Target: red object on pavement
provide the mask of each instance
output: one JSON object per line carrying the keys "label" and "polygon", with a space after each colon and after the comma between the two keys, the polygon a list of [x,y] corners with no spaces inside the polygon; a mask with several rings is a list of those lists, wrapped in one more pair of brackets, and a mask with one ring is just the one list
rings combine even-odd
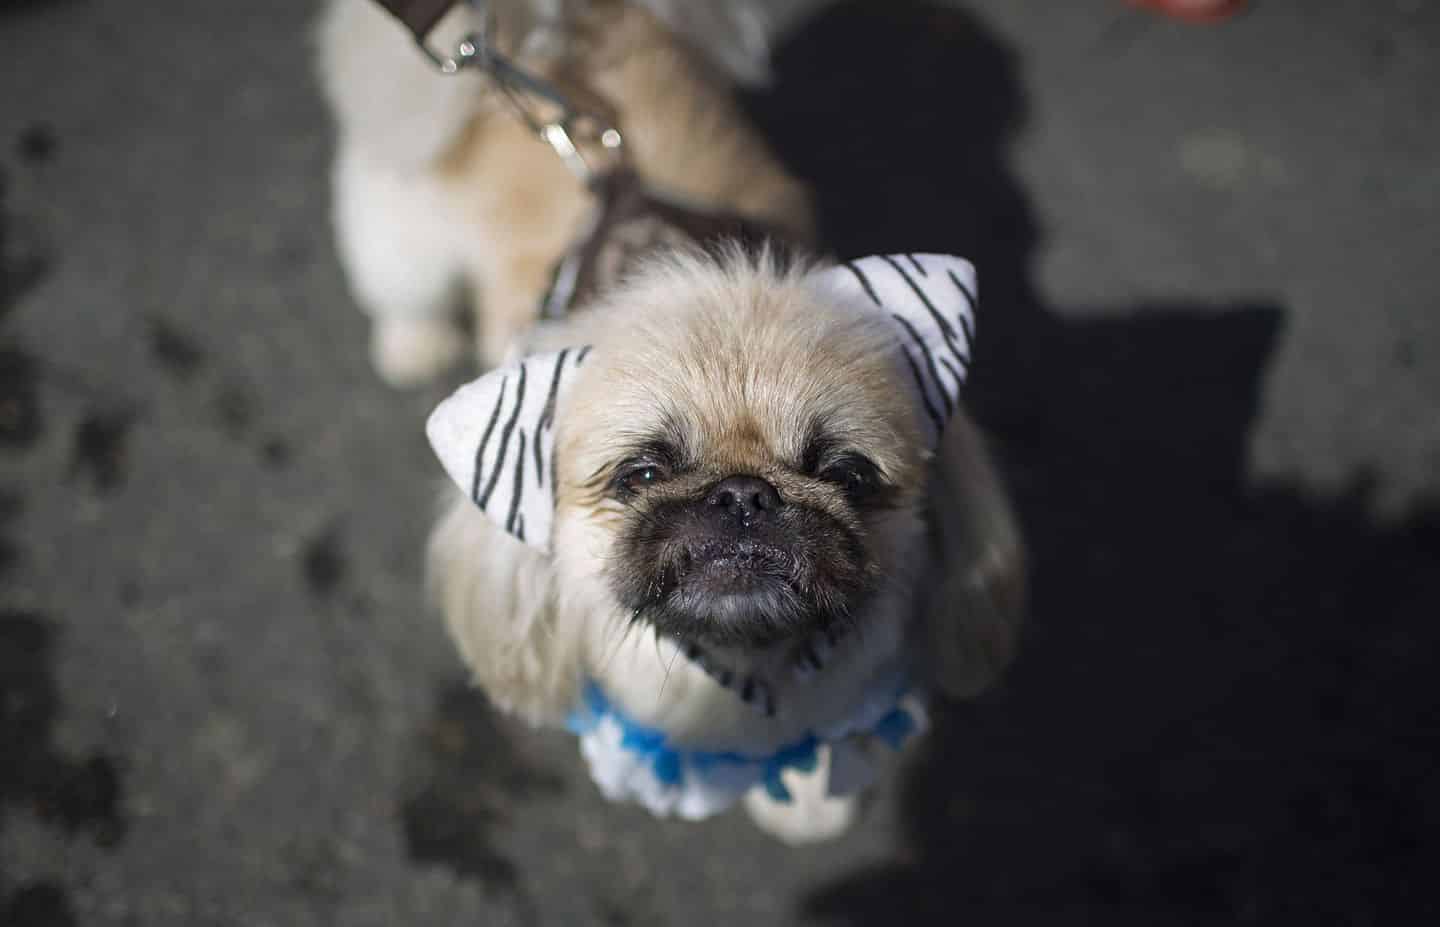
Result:
{"label": "red object on pavement", "polygon": [[1129,0],[1130,4],[1166,14],[1174,18],[1199,23],[1216,22],[1227,18],[1236,13],[1246,5],[1246,0]]}

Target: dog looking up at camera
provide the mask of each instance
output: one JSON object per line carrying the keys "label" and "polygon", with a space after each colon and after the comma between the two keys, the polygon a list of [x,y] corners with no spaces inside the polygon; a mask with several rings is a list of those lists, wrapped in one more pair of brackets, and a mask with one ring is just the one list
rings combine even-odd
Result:
{"label": "dog looking up at camera", "polygon": [[608,798],[641,802],[654,812],[702,819],[741,799],[760,826],[794,844],[833,837],[847,829],[878,762],[924,725],[923,695],[932,689],[967,697],[989,686],[1013,653],[1023,600],[1024,566],[1019,533],[980,436],[958,404],[959,386],[970,361],[974,278],[968,263],[936,255],[877,256],[839,266],[789,266],[733,248],[716,256],[676,249],[656,254],[566,324],[547,332],[548,349],[483,375],[436,408],[426,429],[438,456],[460,489],[431,540],[430,563],[434,593],[469,669],[496,705],[540,725],[567,725],[578,734],[592,775]]}

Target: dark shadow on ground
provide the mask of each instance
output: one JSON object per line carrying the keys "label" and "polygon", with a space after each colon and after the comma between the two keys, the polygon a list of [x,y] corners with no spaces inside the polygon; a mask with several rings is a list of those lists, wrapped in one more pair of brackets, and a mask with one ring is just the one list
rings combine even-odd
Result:
{"label": "dark shadow on ground", "polygon": [[968,397],[999,446],[1033,548],[1034,598],[1023,654],[1004,686],[978,703],[942,710],[924,754],[901,786],[904,852],[892,865],[839,875],[803,902],[805,914],[846,924],[1426,923],[1437,911],[1430,876],[1440,862],[1440,687],[1434,680],[1440,625],[1440,509],[1416,513],[1402,524],[1382,528],[1369,518],[1365,485],[1337,499],[1311,500],[1292,488],[1247,486],[1243,468],[1259,387],[1285,318],[1277,305],[1121,306],[1100,311],[1054,312],[1036,297],[1029,271],[1040,231],[1004,159],[1025,114],[1016,56],[965,12],[918,3],[846,4],[807,29],[781,53],[778,90],[751,105],[796,171],[816,183],[829,242],[841,256],[904,250],[948,251],[976,260],[982,292],[978,361]]}
{"label": "dark shadow on ground", "polygon": [[520,923],[535,923],[536,911],[519,867],[498,845],[495,832],[508,827],[522,805],[562,793],[565,783],[529,760],[511,740],[509,724],[493,711],[480,691],[464,682],[446,684],[438,692],[434,714],[417,739],[417,763],[402,801],[401,816],[408,855],[414,862],[443,865],[462,876],[476,879],[489,891],[507,899]]}
{"label": "dark shadow on ground", "polygon": [[[102,753],[73,757],[56,744],[54,727],[63,709],[54,669],[57,628],[47,616],[13,601],[11,584],[14,573],[24,567],[25,551],[16,524],[24,509],[24,499],[8,487],[0,484],[0,833],[4,830],[7,815],[26,807],[48,826],[71,838],[83,835],[108,848],[124,836],[120,777],[114,761]],[[14,222],[6,206],[5,172],[0,168],[0,455],[20,455],[32,449],[43,431],[37,391],[38,364],[5,327],[6,318],[24,292],[42,279],[50,263],[16,243]],[[0,871],[0,927],[67,925],[75,923],[64,886],[48,880],[17,881],[18,875]]]}

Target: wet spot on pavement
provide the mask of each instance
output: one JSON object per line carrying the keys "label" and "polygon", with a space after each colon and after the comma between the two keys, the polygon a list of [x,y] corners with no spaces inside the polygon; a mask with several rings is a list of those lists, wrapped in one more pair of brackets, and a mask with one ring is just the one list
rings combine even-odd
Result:
{"label": "wet spot on pavement", "polygon": [[21,885],[8,900],[0,900],[0,927],[73,927],[77,922],[71,910],[66,892],[61,885],[48,881],[36,881]]}
{"label": "wet spot on pavement", "polygon": [[150,354],[167,373],[182,381],[189,381],[205,365],[206,353],[195,341],[169,321],[160,317],[152,317],[148,322],[147,330]]}
{"label": "wet spot on pavement", "polygon": [[[20,501],[16,495],[8,491],[0,490],[0,529],[20,512]],[[6,573],[18,559],[18,550],[4,535],[0,533],[0,578]]]}
{"label": "wet spot on pavement", "polygon": [[217,390],[213,402],[213,408],[217,423],[226,434],[233,438],[243,437],[254,423],[256,416],[256,403],[248,390],[239,384],[231,382],[222,386]]}
{"label": "wet spot on pavement", "polygon": [[[38,613],[0,606],[0,758],[0,829],[9,805],[27,805],[43,821],[69,835],[85,832],[100,846],[113,846],[123,838],[125,827],[121,812],[121,781],[113,760],[99,752],[78,760],[60,751],[53,743],[53,726],[61,711],[60,695],[54,676],[55,626]],[[20,556],[7,537],[10,522],[20,513],[20,501],[12,495],[0,491],[0,549],[6,553],[0,561],[0,574],[11,570]],[[41,910],[37,900],[17,893],[4,910]]]}
{"label": "wet spot on pavement", "polygon": [[0,609],[0,754],[7,758],[0,766],[0,804],[27,803],[42,819],[68,834],[87,833],[101,846],[113,846],[124,837],[125,827],[121,812],[121,781],[112,759],[98,753],[77,761],[60,753],[52,743],[52,727],[60,712],[59,696],[53,676],[54,631],[50,621],[33,613]]}
{"label": "wet spot on pavement", "polygon": [[[43,431],[41,410],[38,395],[38,382],[41,371],[38,361],[18,343],[8,339],[0,343],[0,449],[21,449],[31,447]],[[50,265],[48,258],[31,243],[27,244],[17,234],[17,223],[5,208],[6,176],[0,170],[0,323],[4,322],[26,292],[43,278]]]}
{"label": "wet spot on pavement", "polygon": [[418,754],[425,764],[402,803],[402,823],[409,856],[417,862],[443,864],[462,876],[473,877],[491,890],[502,890],[523,901],[519,871],[497,840],[497,831],[512,825],[511,816],[520,805],[563,793],[563,780],[531,763],[511,740],[510,732],[479,691],[460,682],[441,689],[433,719],[420,733]]}
{"label": "wet spot on pavement", "polygon": [[280,854],[288,875],[287,881],[292,888],[307,896],[333,901],[342,897],[344,864],[333,842],[319,837],[297,836],[282,846]]}
{"label": "wet spot on pavement", "polygon": [[293,449],[287,440],[280,437],[271,437],[263,442],[260,447],[260,456],[263,463],[270,469],[283,469],[289,465],[293,457]]}
{"label": "wet spot on pavement", "polygon": [[124,482],[128,437],[136,417],[129,410],[105,410],[88,412],[75,427],[71,453],[69,474],[71,478],[82,477],[88,479],[93,487],[103,493],[114,490]]}
{"label": "wet spot on pavement", "polygon": [[0,447],[15,449],[30,447],[42,432],[42,422],[37,390],[37,365],[29,354],[15,347],[0,348]]}
{"label": "wet spot on pavement", "polygon": [[41,816],[57,825],[67,833],[88,831],[97,844],[103,847],[113,847],[123,838],[124,828],[117,812],[120,795],[120,778],[114,763],[107,757],[95,755],[78,764],[57,763],[54,767],[54,779],[37,794],[36,806]]}
{"label": "wet spot on pavement", "polygon": [[22,234],[25,230],[6,208],[7,181],[4,172],[0,169],[0,322],[17,305],[22,295],[43,278],[49,269],[51,262],[31,236]]}
{"label": "wet spot on pavement", "polygon": [[25,128],[20,134],[16,143],[16,150],[24,161],[34,164],[49,161],[56,155],[60,143],[53,127],[44,122],[36,122]]}
{"label": "wet spot on pavement", "polygon": [[345,578],[348,568],[341,531],[333,525],[309,541],[302,551],[302,573],[308,590],[317,597],[328,597]]}

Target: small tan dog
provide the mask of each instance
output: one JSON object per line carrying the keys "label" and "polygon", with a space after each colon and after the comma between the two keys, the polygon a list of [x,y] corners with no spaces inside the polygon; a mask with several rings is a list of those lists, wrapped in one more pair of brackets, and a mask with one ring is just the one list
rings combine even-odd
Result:
{"label": "small tan dog", "polygon": [[958,391],[968,364],[972,273],[965,261],[936,255],[877,256],[837,267],[785,268],[735,251],[720,258],[681,252],[659,255],[554,335],[557,348],[496,369],[458,391],[432,414],[427,433],[446,470],[461,490],[431,541],[432,581],[453,635],[477,681],[499,706],[541,725],[570,724],[604,794],[695,819],[714,814],[742,797],[760,825],[793,843],[822,839],[845,830],[882,742],[895,748],[925,721],[918,696],[934,687],[962,697],[987,687],[1012,655],[1023,596],[1023,558],[1017,528],[979,436],[958,407]]}
{"label": "small tan dog", "polygon": [[[848,828],[875,761],[924,725],[923,693],[975,694],[992,682],[1013,654],[1024,599],[1024,561],[1018,529],[980,437],[960,408],[959,390],[970,361],[975,277],[965,261],[936,255],[897,255],[830,267],[781,261],[770,251],[664,249],[644,259],[564,323],[532,328],[554,267],[592,207],[591,198],[545,145],[498,105],[479,77],[439,78],[398,26],[366,0],[334,0],[322,27],[326,83],[342,129],[335,176],[339,250],[360,302],[373,317],[375,366],[392,383],[422,381],[456,360],[464,345],[449,315],[458,292],[468,291],[477,316],[479,358],[496,368],[449,398],[431,417],[427,434],[460,490],[431,540],[431,585],[465,661],[494,704],[539,725],[567,725],[578,734],[593,778],[610,799],[638,801],[657,813],[703,818],[742,800],[760,826],[794,844],[833,837]],[[779,165],[735,107],[721,72],[641,8],[601,0],[577,7],[559,54],[539,54],[528,65],[601,94],[618,112],[633,166],[649,184],[709,209],[741,214],[803,244],[812,229],[808,194]],[[473,26],[465,8],[449,15],[434,40],[442,47]]]}

